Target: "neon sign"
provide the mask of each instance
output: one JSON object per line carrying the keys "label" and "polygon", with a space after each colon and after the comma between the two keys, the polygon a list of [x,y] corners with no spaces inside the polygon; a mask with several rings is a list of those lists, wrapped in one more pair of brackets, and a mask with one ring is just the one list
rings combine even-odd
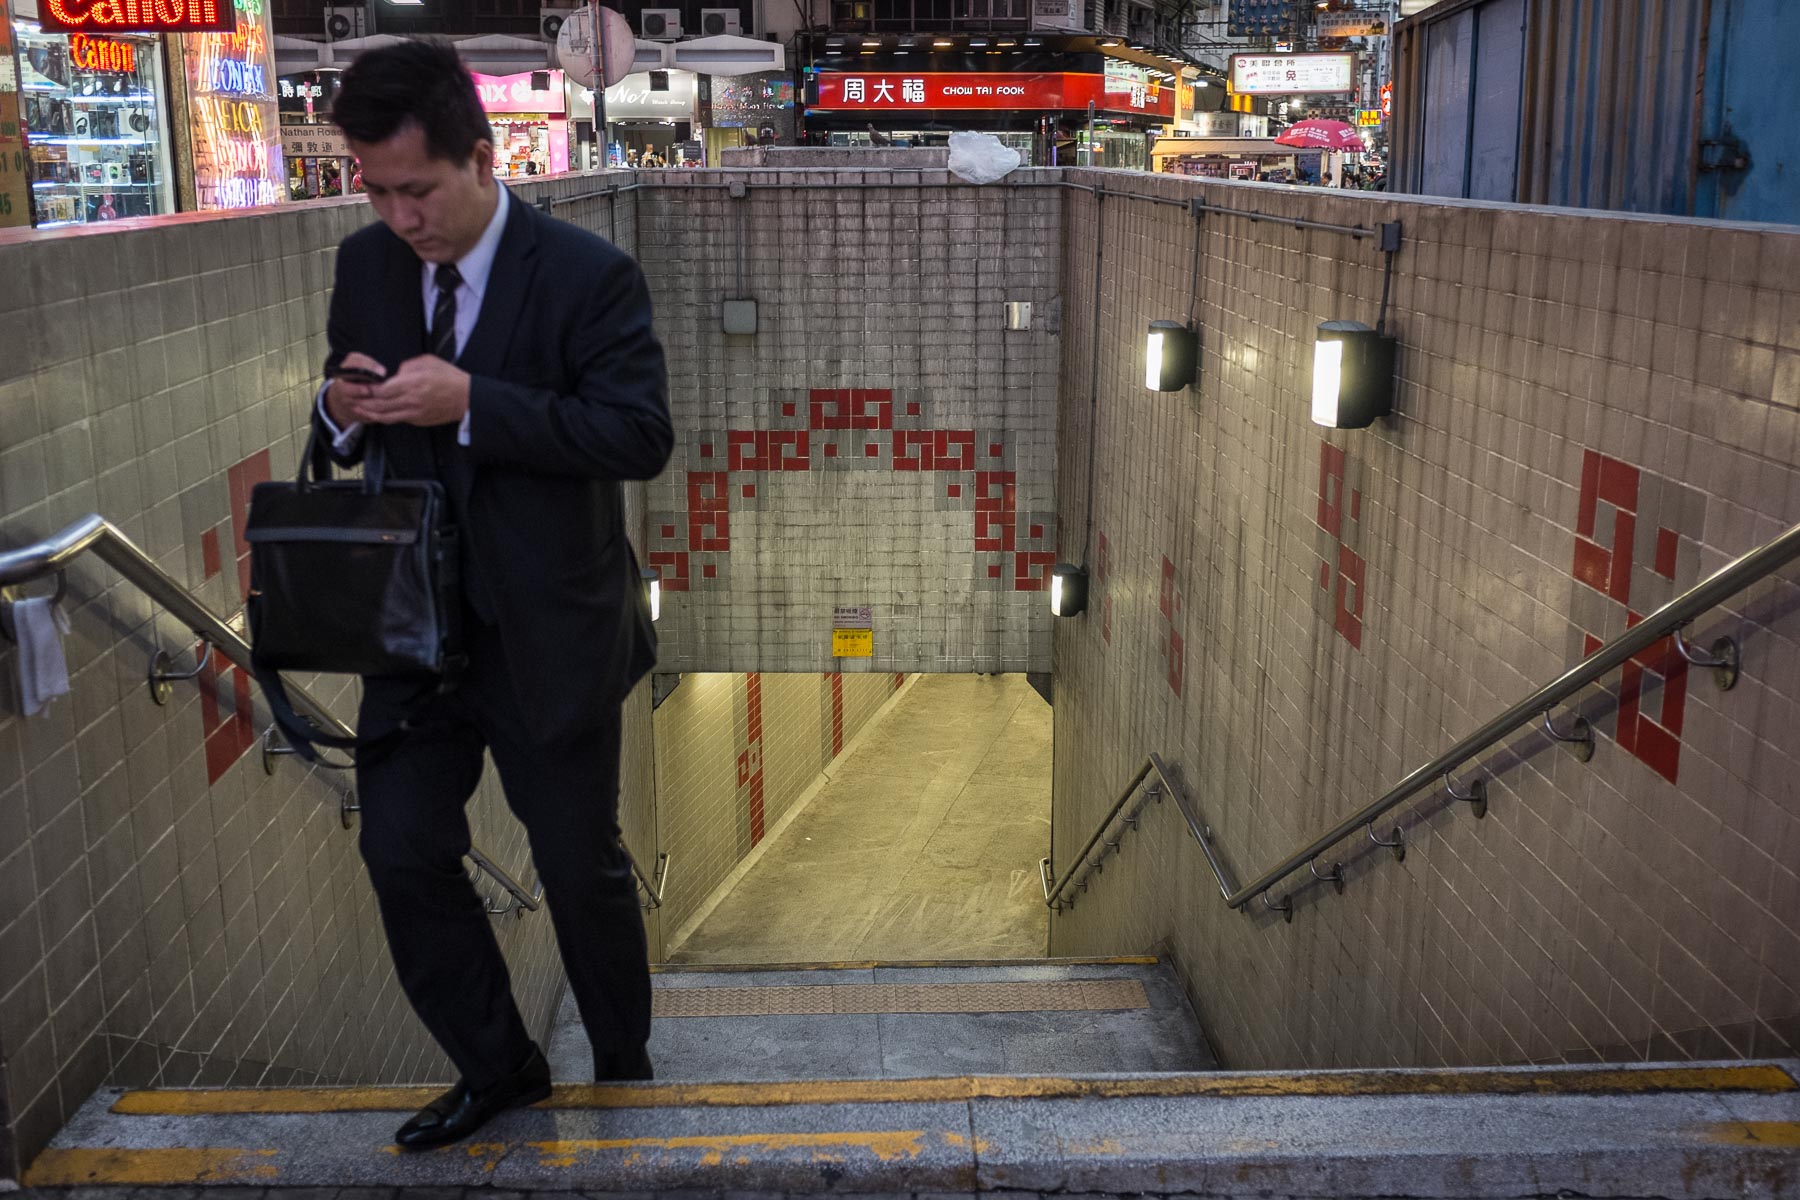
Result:
{"label": "neon sign", "polygon": [[85,32],[123,33],[130,32],[229,32],[236,27],[236,10],[232,0],[44,0],[40,7],[40,25],[44,31],[68,33]]}
{"label": "neon sign", "polygon": [[88,36],[83,34],[75,34],[69,38],[69,56],[75,66],[86,70],[102,72],[136,73],[135,53],[136,48],[132,43]]}
{"label": "neon sign", "polygon": [[220,0],[233,3],[238,15],[231,33],[190,34],[181,39],[187,75],[192,136],[190,140],[196,203],[200,209],[236,208],[276,203],[286,198],[285,176],[279,137],[265,0]]}

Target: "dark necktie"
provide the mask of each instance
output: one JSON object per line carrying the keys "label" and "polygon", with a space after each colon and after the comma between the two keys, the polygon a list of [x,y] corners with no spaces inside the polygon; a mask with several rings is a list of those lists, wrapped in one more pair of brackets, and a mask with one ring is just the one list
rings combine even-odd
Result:
{"label": "dark necktie", "polygon": [[463,280],[454,264],[441,264],[436,267],[434,281],[436,292],[429,337],[431,354],[453,363],[457,357],[456,332],[456,291]]}
{"label": "dark necktie", "polygon": [[[439,264],[434,274],[435,297],[428,341],[431,354],[453,363],[457,357],[456,330],[456,291],[463,281],[454,264]],[[439,478],[460,498],[466,497],[468,482],[465,465],[457,441],[457,425],[447,424],[431,429],[431,444]],[[480,619],[491,624],[495,618],[493,602],[464,540],[461,569],[466,596]]]}

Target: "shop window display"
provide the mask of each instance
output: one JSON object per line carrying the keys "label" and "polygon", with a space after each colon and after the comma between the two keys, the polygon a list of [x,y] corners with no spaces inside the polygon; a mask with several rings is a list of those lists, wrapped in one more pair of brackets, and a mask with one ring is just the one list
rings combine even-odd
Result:
{"label": "shop window display", "polygon": [[157,37],[44,34],[30,23],[16,22],[22,118],[27,132],[28,159],[36,221],[40,227],[162,213],[173,210],[162,100],[161,55]]}

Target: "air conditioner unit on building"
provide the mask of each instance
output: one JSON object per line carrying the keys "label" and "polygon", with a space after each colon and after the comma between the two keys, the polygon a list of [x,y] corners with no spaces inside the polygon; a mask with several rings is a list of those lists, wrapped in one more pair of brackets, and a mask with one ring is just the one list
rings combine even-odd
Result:
{"label": "air conditioner unit on building", "polygon": [[681,9],[655,8],[646,8],[641,11],[640,22],[640,33],[642,37],[654,40],[671,40],[680,38],[682,34]]}
{"label": "air conditioner unit on building", "polygon": [[706,8],[701,10],[700,19],[701,34],[705,36],[742,35],[740,10],[733,8]]}
{"label": "air conditioner unit on building", "polygon": [[563,24],[574,13],[574,9],[551,7],[541,7],[539,15],[540,23],[540,37],[549,42],[556,43]]}
{"label": "air conditioner unit on building", "polygon": [[325,37],[330,42],[363,37],[366,33],[366,15],[364,5],[327,5],[323,11]]}

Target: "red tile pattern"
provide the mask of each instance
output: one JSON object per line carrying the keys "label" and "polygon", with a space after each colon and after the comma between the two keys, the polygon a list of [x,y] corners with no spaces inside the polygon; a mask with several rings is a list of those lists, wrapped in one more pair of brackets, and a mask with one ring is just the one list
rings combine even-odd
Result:
{"label": "red tile pattern", "polygon": [[[1655,526],[1653,572],[1673,582],[1681,532],[1660,523],[1659,513],[1638,511],[1644,480],[1640,468],[1590,449],[1584,452],[1576,534],[1571,571],[1577,583],[1625,606],[1626,626],[1633,626],[1644,616],[1631,605],[1634,548],[1640,521]],[[1670,783],[1678,782],[1689,664],[1675,651],[1672,638],[1663,638],[1621,666],[1616,742]],[[1603,643],[1602,630],[1583,629],[1583,653],[1591,656]],[[1611,509],[1611,522],[1603,520],[1602,503]]]}
{"label": "red tile pattern", "polygon": [[844,692],[842,674],[829,674],[831,701],[831,750],[833,758],[842,753],[844,744]]}
{"label": "red tile pattern", "polygon": [[975,433],[971,430],[902,430],[894,431],[893,469],[897,471],[973,471],[975,466]]}
{"label": "red tile pattern", "polygon": [[1162,620],[1159,647],[1163,659],[1167,683],[1177,697],[1182,696],[1184,683],[1185,645],[1181,631],[1183,604],[1182,595],[1177,584],[1175,566],[1165,554],[1161,561],[1161,579],[1159,610]]}
{"label": "red tile pattern", "polygon": [[1316,522],[1330,540],[1320,563],[1319,587],[1329,595],[1333,630],[1354,648],[1361,650],[1367,561],[1352,543],[1359,542],[1361,491],[1347,488],[1348,460],[1345,450],[1328,443],[1321,443],[1321,461]]}
{"label": "red tile pattern", "polygon": [[757,673],[746,674],[747,730],[746,742],[738,756],[738,788],[748,806],[751,846],[758,844],[765,835],[765,811],[761,676]]}
{"label": "red tile pattern", "polygon": [[250,583],[249,546],[245,538],[251,492],[256,484],[270,480],[271,468],[269,451],[265,449],[249,456],[227,470],[230,508],[240,586],[240,596],[248,594]]}
{"label": "red tile pattern", "polygon": [[689,549],[693,551],[728,551],[730,547],[730,534],[727,472],[688,472],[688,505]]}
{"label": "red tile pattern", "polygon": [[[662,587],[669,592],[691,591],[696,581],[718,578],[716,566],[695,571],[687,556],[731,551],[730,508],[731,472],[805,472],[818,468],[847,469],[856,463],[855,445],[861,445],[861,460],[879,460],[887,453],[894,472],[954,472],[973,479],[975,552],[1013,555],[1010,588],[1023,592],[1047,590],[1054,551],[1019,546],[1017,472],[1004,468],[1007,450],[1003,441],[978,442],[976,430],[896,428],[892,389],[811,389],[805,428],[728,430],[724,434],[724,463],[720,464],[718,434],[709,435],[694,448],[705,469],[686,472],[686,511],[678,520],[660,521],[646,560],[662,570]],[[757,484],[738,481],[739,497],[746,502],[759,500]],[[945,484],[945,498],[962,501],[967,484],[961,481]],[[1007,586],[1005,564],[989,564],[986,576]],[[1028,543],[1041,542],[1045,531],[1042,522],[1028,525]],[[779,408],[783,418],[796,419],[796,404],[784,402]],[[918,418],[918,402],[907,402],[905,417]],[[978,445],[986,451],[978,470]]]}
{"label": "red tile pattern", "polygon": [[810,430],[893,430],[893,402],[891,389],[812,389],[810,396]]}
{"label": "red tile pattern", "polygon": [[[257,742],[253,719],[251,677],[236,667],[224,664],[216,654],[197,678],[201,696],[202,733],[209,785],[215,784]],[[245,537],[251,493],[256,484],[271,479],[271,455],[265,449],[249,456],[227,469],[230,522],[241,597],[248,594],[250,583],[249,546]],[[204,577],[210,580],[224,569],[219,527],[204,531],[201,544]],[[196,648],[196,656],[204,650],[203,646]]]}

